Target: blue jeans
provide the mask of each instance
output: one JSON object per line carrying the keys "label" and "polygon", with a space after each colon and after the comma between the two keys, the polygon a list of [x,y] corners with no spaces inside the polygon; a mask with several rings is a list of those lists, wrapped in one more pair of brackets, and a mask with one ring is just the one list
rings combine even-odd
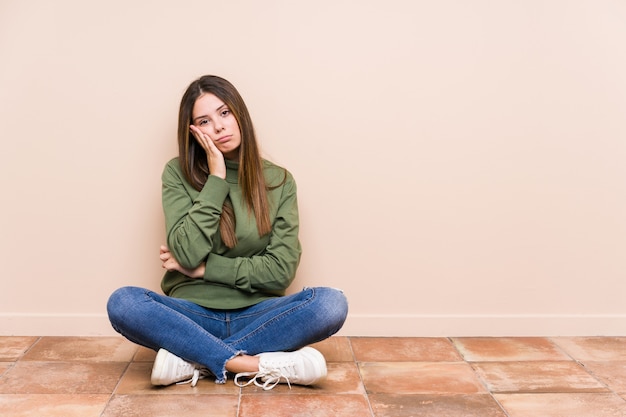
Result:
{"label": "blue jeans", "polygon": [[342,326],[346,318],[348,307],[346,298],[340,290],[325,287],[307,288],[296,294],[269,299],[249,307],[233,310],[212,310],[186,300],[165,296],[146,289],[135,287],[124,287],[115,291],[109,299],[107,306],[109,318],[114,329],[132,342],[156,350],[163,348],[184,359],[207,367],[216,377],[216,383],[226,382],[226,362],[240,354],[254,355],[265,352],[294,350],[325,339],[336,333]]}

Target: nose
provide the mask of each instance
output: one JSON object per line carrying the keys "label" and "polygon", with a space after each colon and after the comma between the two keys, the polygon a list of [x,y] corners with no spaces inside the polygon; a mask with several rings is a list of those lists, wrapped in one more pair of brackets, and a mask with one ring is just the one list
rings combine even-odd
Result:
{"label": "nose", "polygon": [[215,132],[218,133],[225,129],[221,121],[215,121],[213,125]]}

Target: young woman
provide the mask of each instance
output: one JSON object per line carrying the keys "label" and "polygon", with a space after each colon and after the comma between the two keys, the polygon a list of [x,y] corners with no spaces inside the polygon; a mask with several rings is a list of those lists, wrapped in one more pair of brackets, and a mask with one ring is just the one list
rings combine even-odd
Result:
{"label": "young woman", "polygon": [[[290,296],[284,294],[293,279],[302,253],[298,237],[299,224],[295,181],[288,171],[261,158],[250,116],[243,100],[233,85],[218,76],[204,76],[190,84],[181,101],[178,124],[179,156],[166,164],[162,177],[162,198],[165,217],[167,245],[161,246],[160,259],[166,271],[161,284],[164,295],[136,287],[124,287],[112,293],[107,306],[109,317],[114,329],[131,341],[158,351],[152,372],[152,384],[166,385],[191,379],[192,385],[209,373],[215,376],[217,383],[225,383],[229,373],[236,374],[235,383],[242,386],[252,382],[269,390],[278,383],[311,385],[326,377],[326,363],[321,353],[307,345],[328,338],[340,329],[347,315],[347,301],[341,291],[327,287],[307,288]],[[239,378],[250,378],[247,383],[240,383]]]}

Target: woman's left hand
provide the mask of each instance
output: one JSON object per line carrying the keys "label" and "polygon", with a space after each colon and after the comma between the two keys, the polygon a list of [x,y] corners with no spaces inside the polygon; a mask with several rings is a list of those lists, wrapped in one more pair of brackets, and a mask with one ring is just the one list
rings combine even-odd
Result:
{"label": "woman's left hand", "polygon": [[162,262],[162,267],[169,271],[177,271],[189,277],[194,279],[203,278],[205,270],[205,263],[203,263],[194,269],[188,269],[183,267],[178,263],[169,250],[165,245],[161,245],[160,250],[160,255],[159,257]]}
{"label": "woman's left hand", "polygon": [[207,162],[210,174],[217,176],[220,178],[225,179],[226,175],[226,169],[224,157],[208,134],[206,134],[197,127],[193,125],[190,125],[190,130],[195,138],[205,151],[207,156]]}

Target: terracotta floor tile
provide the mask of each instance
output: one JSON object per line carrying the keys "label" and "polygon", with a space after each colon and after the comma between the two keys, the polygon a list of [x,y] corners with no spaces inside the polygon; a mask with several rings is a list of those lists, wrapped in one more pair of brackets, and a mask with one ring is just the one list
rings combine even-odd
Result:
{"label": "terracotta floor tile", "polygon": [[493,396],[498,400],[510,417],[626,417],[626,401],[613,394],[569,393],[571,394],[497,394]]}
{"label": "terracotta floor tile", "polygon": [[548,361],[571,360],[569,356],[563,352],[553,342],[546,338],[481,338],[454,338],[453,343],[457,348],[465,360],[472,362],[501,361]]}
{"label": "terracotta floor tile", "polygon": [[1,377],[3,373],[9,369],[14,366],[15,363],[13,362],[0,362],[0,377]]}
{"label": "terracotta floor tile", "polygon": [[39,338],[37,337],[8,336],[7,336],[0,336],[0,361],[14,361],[19,359]]}
{"label": "terracotta floor tile", "polygon": [[154,361],[156,357],[157,352],[151,349],[143,347],[144,346],[138,346],[137,351],[133,358],[133,361],[138,362],[149,362],[154,363]]}
{"label": "terracotta floor tile", "polygon": [[150,378],[152,367],[152,363],[146,362],[133,362],[128,367],[115,391],[116,394],[135,395],[145,394],[146,395],[176,395],[207,394],[238,395],[241,390],[230,381],[225,384],[216,384],[213,377],[203,379],[198,381],[197,385],[193,387],[189,384],[173,385],[162,387],[156,387],[151,384]]}
{"label": "terracotta floor tile", "polygon": [[598,379],[607,385],[610,389],[619,394],[626,395],[626,361],[619,362],[586,362],[584,367]]}
{"label": "terracotta floor tile", "polygon": [[486,394],[470,395],[405,395],[383,394],[375,394],[369,396],[370,401],[375,417],[491,417],[507,417],[501,408],[491,396]]}
{"label": "terracotta floor tile", "polygon": [[385,338],[359,337],[350,339],[356,360],[362,362],[389,362],[393,361],[408,362],[422,361],[427,362],[447,362],[462,361],[461,357],[449,340],[445,338]]}
{"label": "terracotta floor tile", "polygon": [[562,337],[551,339],[560,347],[575,359],[582,362],[591,361],[626,361],[626,337]]}
{"label": "terracotta floor tile", "polygon": [[349,362],[354,361],[352,350],[349,339],[346,337],[341,337],[335,336],[318,343],[311,345],[313,347],[319,350],[324,356],[327,362]]}
{"label": "terracotta floor tile", "polygon": [[242,394],[266,395],[285,394],[293,395],[326,394],[365,394],[365,389],[362,384],[358,369],[355,363],[335,362],[328,362],[328,375],[326,380],[313,386],[304,386],[292,385],[290,389],[287,384],[278,384],[272,390],[266,391],[254,385],[252,385],[242,388]]}
{"label": "terracotta floor tile", "polygon": [[[263,395],[267,396],[284,395],[290,396],[313,395],[328,394],[329,392],[324,390],[322,383],[311,386],[291,385],[291,389],[287,384],[280,384],[276,385],[272,390],[265,390],[252,384],[242,387],[241,392],[242,395]],[[242,379],[238,382],[244,382]],[[331,390],[330,394],[334,394]]]}
{"label": "terracotta floor tile", "polygon": [[0,395],[0,415],[8,417],[33,417],[37,416],[54,417],[99,417],[104,409],[110,397],[109,395],[55,395],[39,394],[25,395],[14,394],[10,395]]}
{"label": "terracotta floor tile", "polygon": [[574,361],[561,362],[495,362],[473,363],[477,373],[486,383],[489,391],[502,393],[515,392],[539,393],[554,392],[597,392],[608,391],[605,387]]}
{"label": "terracotta floor tile", "polygon": [[336,417],[340,416],[359,417],[367,417],[372,415],[366,397],[361,395],[243,395],[241,400],[239,417],[257,417],[261,416],[284,417],[300,416],[305,417]]}
{"label": "terracotta floor tile", "polygon": [[22,360],[39,361],[108,361],[113,362],[120,361],[127,362],[131,360],[137,349],[136,345],[120,337],[42,337],[24,356]]}
{"label": "terracotta floor tile", "polygon": [[322,393],[345,394],[365,394],[365,389],[362,382],[357,365],[353,362],[349,363],[334,363],[332,362],[327,364],[328,370],[327,379],[319,384],[318,385]]}
{"label": "terracotta floor tile", "polygon": [[20,361],[12,368],[6,371],[1,380],[0,389],[0,394],[99,394],[112,393],[120,378],[127,364],[119,362],[99,362],[95,363],[85,362],[36,362]]}
{"label": "terracotta floor tile", "polygon": [[486,393],[486,390],[470,366],[465,363],[425,362],[389,362],[379,363],[363,363],[359,364],[366,391],[370,394],[374,393],[379,394],[467,394]]}
{"label": "terracotta floor tile", "polygon": [[0,336],[0,416],[15,417],[38,416],[55,417],[169,416],[173,415],[247,417],[262,415],[316,417],[332,416],[381,417],[506,417],[626,417],[626,337],[490,338],[385,338],[336,336],[314,345],[327,358],[328,379],[313,387],[279,385],[269,392],[254,386],[239,388],[230,380],[224,385],[215,384],[212,378],[201,380],[194,389],[189,385],[175,385],[160,388],[150,385],[150,373],[156,353],[118,337],[20,337]]}
{"label": "terracotta floor tile", "polygon": [[143,417],[147,416],[154,417],[171,417],[175,416],[188,417],[237,417],[238,395],[164,395],[117,395],[112,398],[101,417]]}

